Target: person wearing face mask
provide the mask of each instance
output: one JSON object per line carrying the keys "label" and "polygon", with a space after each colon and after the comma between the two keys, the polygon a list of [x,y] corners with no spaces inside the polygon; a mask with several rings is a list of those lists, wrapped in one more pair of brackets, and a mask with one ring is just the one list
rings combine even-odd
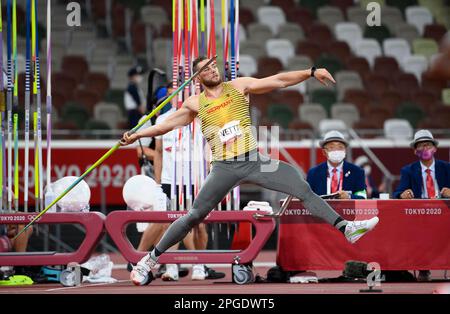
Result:
{"label": "person wearing face mask", "polygon": [[[429,130],[420,130],[415,133],[414,138],[410,145],[414,150],[415,155],[419,158],[419,160],[402,168],[400,182],[393,194],[393,198],[408,199],[420,199],[443,198],[450,198],[450,163],[445,161],[435,159],[434,155],[437,150],[438,142]],[[431,274],[429,270],[419,270],[418,281],[431,281]]]}
{"label": "person wearing face mask", "polygon": [[336,194],[335,198],[342,199],[363,199],[367,198],[366,191],[365,177],[363,169],[344,160],[346,156],[346,150],[348,143],[341,132],[337,131],[328,131],[325,135],[323,140],[319,143],[322,149],[323,154],[328,160],[310,169],[307,176],[307,180],[314,192],[320,195],[325,195]]}
{"label": "person wearing face mask", "polygon": [[131,129],[135,127],[145,112],[146,108],[145,103],[145,99],[144,94],[140,86],[142,82],[144,72],[141,66],[135,66],[129,70],[128,74],[129,82],[128,86],[124,94],[124,105],[127,112],[129,125],[128,128]]}
{"label": "person wearing face mask", "polygon": [[373,178],[372,173],[372,166],[370,161],[367,156],[363,155],[362,155],[355,159],[354,164],[360,167],[364,170],[365,176],[366,190],[367,194],[367,198],[378,198],[380,193],[380,189],[376,184]]}
{"label": "person wearing face mask", "polygon": [[449,162],[435,159],[434,155],[437,150],[438,142],[433,136],[429,130],[420,130],[415,133],[413,142],[409,145],[414,149],[415,154],[420,160],[406,166],[401,169],[401,177],[399,185],[393,194],[394,198],[409,199],[450,198],[450,166]]}

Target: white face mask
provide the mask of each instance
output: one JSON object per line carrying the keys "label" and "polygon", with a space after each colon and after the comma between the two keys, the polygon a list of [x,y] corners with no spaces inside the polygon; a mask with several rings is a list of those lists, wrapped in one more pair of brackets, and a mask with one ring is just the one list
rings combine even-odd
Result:
{"label": "white face mask", "polygon": [[345,150],[338,150],[336,151],[331,151],[327,153],[328,157],[328,160],[333,163],[341,163],[344,159],[346,155],[346,154]]}
{"label": "white face mask", "polygon": [[141,84],[143,80],[143,77],[141,76],[137,76],[136,78],[136,82],[137,84]]}
{"label": "white face mask", "polygon": [[371,166],[369,165],[367,165],[363,167],[364,170],[366,175],[370,175],[371,171]]}

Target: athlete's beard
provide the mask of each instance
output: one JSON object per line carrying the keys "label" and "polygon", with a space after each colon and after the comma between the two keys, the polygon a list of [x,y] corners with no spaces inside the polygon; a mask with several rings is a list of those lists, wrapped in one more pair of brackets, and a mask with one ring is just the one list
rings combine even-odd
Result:
{"label": "athlete's beard", "polygon": [[219,76],[217,80],[203,80],[202,82],[204,86],[210,88],[215,87],[219,85],[223,82],[222,78]]}

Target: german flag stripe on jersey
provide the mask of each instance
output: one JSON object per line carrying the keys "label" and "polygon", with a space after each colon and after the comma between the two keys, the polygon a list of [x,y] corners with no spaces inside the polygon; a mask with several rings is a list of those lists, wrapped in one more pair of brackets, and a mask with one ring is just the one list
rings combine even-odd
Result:
{"label": "german flag stripe on jersey", "polygon": [[[257,148],[257,143],[255,137],[255,129],[251,126],[250,107],[248,100],[241,92],[234,88],[229,81],[223,84],[223,90],[219,98],[214,99],[210,99],[205,96],[204,92],[201,93],[199,99],[199,111],[198,115],[202,122],[202,132],[207,140],[212,152],[213,160],[222,160],[232,158],[248,152]],[[223,142],[223,137],[231,137],[231,141]],[[228,129],[227,125],[232,125]]]}

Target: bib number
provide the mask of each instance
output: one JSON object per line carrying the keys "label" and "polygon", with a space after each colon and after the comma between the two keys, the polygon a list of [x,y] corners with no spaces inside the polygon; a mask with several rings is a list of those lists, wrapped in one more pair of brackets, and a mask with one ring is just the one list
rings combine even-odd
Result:
{"label": "bib number", "polygon": [[228,144],[235,141],[236,139],[242,135],[242,132],[240,128],[240,122],[238,121],[231,121],[223,126],[223,128],[219,130],[218,134],[223,145],[224,144]]}

